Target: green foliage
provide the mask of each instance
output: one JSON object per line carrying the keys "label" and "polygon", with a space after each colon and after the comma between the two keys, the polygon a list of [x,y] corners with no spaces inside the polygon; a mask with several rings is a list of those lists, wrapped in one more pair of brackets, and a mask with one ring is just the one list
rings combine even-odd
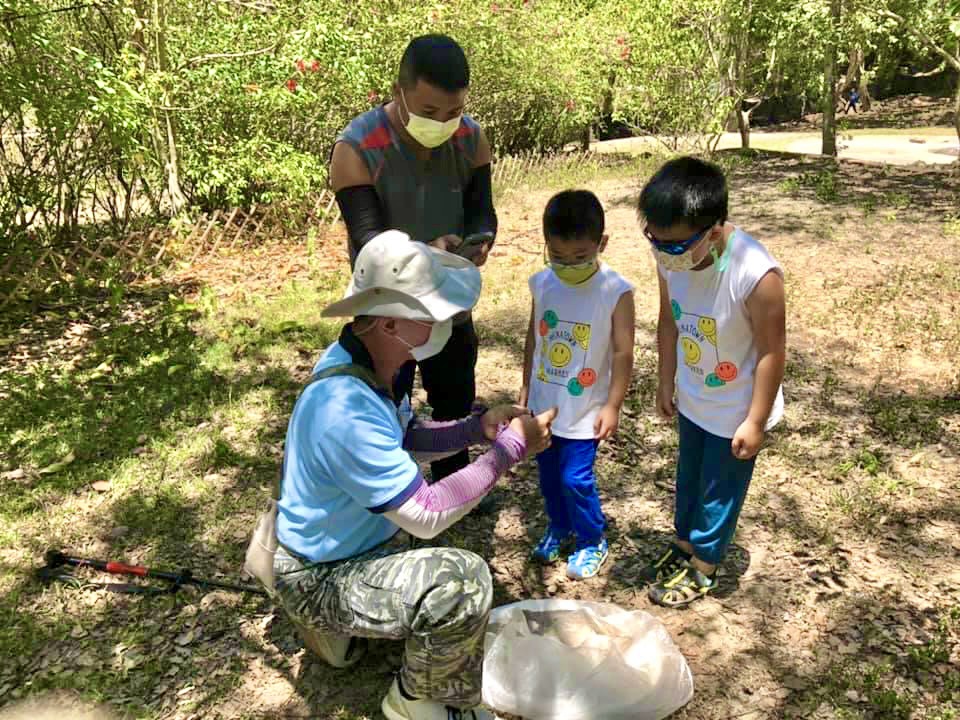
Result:
{"label": "green foliage", "polygon": [[[18,237],[31,228],[76,230],[79,224],[107,221],[124,228],[134,213],[179,211],[185,203],[201,209],[301,197],[325,183],[327,156],[338,133],[353,116],[391,97],[398,60],[411,36],[439,31],[458,38],[471,58],[472,80],[468,111],[481,121],[498,154],[556,149],[614,121],[673,142],[706,136],[707,151],[743,100],[777,97],[817,99],[822,91],[822,48],[832,32],[826,0],[612,0],[604,3],[569,0],[521,0],[384,3],[379,0],[305,0],[299,3],[212,3],[201,0],[129,0],[53,13],[42,0],[0,0],[0,14],[31,16],[0,23],[0,236]],[[877,77],[901,61],[904,47],[930,56],[929,48],[860,0],[852,3],[835,40],[841,49],[857,44],[875,55]],[[952,51],[957,47],[960,16],[952,0],[889,0],[889,7]]]}

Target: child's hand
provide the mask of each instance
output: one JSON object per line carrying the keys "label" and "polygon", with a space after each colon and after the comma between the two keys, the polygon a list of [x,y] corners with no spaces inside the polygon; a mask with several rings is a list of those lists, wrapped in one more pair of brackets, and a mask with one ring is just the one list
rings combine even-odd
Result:
{"label": "child's hand", "polygon": [[594,424],[595,439],[602,441],[607,440],[615,434],[619,425],[619,420],[620,408],[608,404],[603,407],[598,414]]}
{"label": "child's hand", "polygon": [[664,419],[672,419],[676,414],[676,405],[674,401],[674,384],[661,382],[658,386],[656,398],[656,409],[658,416]]}
{"label": "child's hand", "polygon": [[747,419],[738,427],[732,440],[731,445],[731,449],[734,456],[741,460],[747,460],[755,456],[759,451],[765,435],[763,427],[754,421]]}

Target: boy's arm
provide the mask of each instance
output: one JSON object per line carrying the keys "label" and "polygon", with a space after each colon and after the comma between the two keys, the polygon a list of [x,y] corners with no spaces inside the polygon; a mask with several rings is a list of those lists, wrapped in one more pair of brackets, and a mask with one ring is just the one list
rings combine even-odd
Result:
{"label": "boy's arm", "polygon": [[611,362],[611,383],[606,403],[595,421],[594,427],[595,437],[600,440],[609,439],[616,431],[619,424],[619,414],[626,397],[632,375],[634,357],[635,321],[635,305],[633,291],[627,291],[620,296],[613,312],[611,338],[612,353]]}
{"label": "boy's arm", "polygon": [[660,304],[657,327],[658,369],[657,411],[662,418],[672,418],[675,414],[676,410],[673,398],[678,359],[677,354],[677,344],[679,332],[674,319],[668,288],[665,279],[658,273]]}
{"label": "boy's arm", "polygon": [[535,303],[531,299],[531,309],[524,349],[524,357],[523,376],[519,401],[520,406],[526,407],[529,399],[529,386],[531,379],[533,360],[536,344],[534,317],[535,313]]}
{"label": "boy's arm", "polygon": [[763,438],[765,427],[784,376],[785,360],[785,296],[783,279],[778,272],[770,271],[762,278],[746,301],[758,357],[751,403],[747,418],[735,434],[732,444],[733,454],[742,459],[748,459],[757,453]]}

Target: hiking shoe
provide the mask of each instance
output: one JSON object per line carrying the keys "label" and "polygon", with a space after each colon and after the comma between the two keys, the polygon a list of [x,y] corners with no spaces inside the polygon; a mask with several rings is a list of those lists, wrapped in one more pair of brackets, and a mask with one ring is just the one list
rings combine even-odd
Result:
{"label": "hiking shoe", "polygon": [[657,559],[640,571],[640,577],[646,584],[652,584],[666,579],[672,576],[690,561],[691,555],[676,544],[671,543],[664,553]]}
{"label": "hiking shoe", "polygon": [[400,691],[398,678],[394,680],[389,691],[382,701],[381,709],[387,720],[495,720],[494,715],[484,709],[478,708],[464,710],[451,707],[438,702],[427,700],[412,700],[405,698]]}
{"label": "hiking shoe", "polygon": [[682,607],[707,595],[717,587],[716,574],[708,576],[689,565],[680,568],[670,577],[650,586],[648,593],[651,600],[658,605],[670,608]]}
{"label": "hiking shoe", "polygon": [[608,557],[608,544],[606,539],[602,539],[598,545],[587,546],[578,550],[568,557],[567,576],[572,579],[579,580],[591,578],[597,575],[602,565]]}
{"label": "hiking shoe", "polygon": [[548,526],[547,530],[532,552],[532,558],[537,561],[544,564],[551,564],[555,562],[560,558],[562,545],[569,539],[570,535],[563,536],[554,530],[552,526]]}

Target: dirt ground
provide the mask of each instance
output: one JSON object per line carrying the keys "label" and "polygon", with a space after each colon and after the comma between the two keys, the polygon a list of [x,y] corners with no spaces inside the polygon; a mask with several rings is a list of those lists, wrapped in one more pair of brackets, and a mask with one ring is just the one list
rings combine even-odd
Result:
{"label": "dirt ground", "polygon": [[[585,583],[566,581],[561,568],[542,572],[526,563],[525,554],[544,528],[533,471],[523,471],[497,490],[503,506],[493,528],[494,567],[502,600],[545,595],[607,601],[653,613],[666,624],[694,670],[697,692],[679,718],[845,717],[818,694],[860,661],[878,666],[893,659],[891,643],[922,644],[939,615],[960,601],[958,453],[960,449],[960,413],[957,316],[960,288],[956,243],[944,243],[943,219],[957,204],[957,181],[844,166],[837,204],[821,204],[807,196],[784,196],[784,180],[816,168],[798,159],[744,166],[733,173],[732,219],[764,242],[784,265],[788,292],[787,416],[760,458],[719,594],[680,613],[651,606],[635,579],[642,562],[668,538],[671,526],[674,431],[654,418],[656,287],[653,262],[639,235],[634,210],[639,183],[612,182],[602,189],[611,239],[605,259],[637,284],[637,379],[619,438],[603,447],[599,484],[611,526],[611,560],[600,579]],[[526,315],[524,292],[488,289],[477,317],[486,333],[479,375],[486,397],[509,397],[519,383],[517,339]],[[537,219],[549,192],[526,196],[504,214],[511,230],[493,267],[516,266],[505,285],[511,287],[538,264]],[[872,211],[859,194],[901,192],[910,198],[901,211]],[[867,717],[896,717],[879,707],[871,709],[862,688],[845,689]],[[486,521],[470,520],[483,535]]]}
{"label": "dirt ground", "polygon": [[[960,565],[960,324],[960,178],[944,169],[913,170],[840,164],[775,154],[754,157],[729,156],[732,220],[762,241],[784,265],[788,298],[787,414],[761,454],[733,548],[722,568],[721,591],[683,611],[667,611],[649,603],[637,572],[670,538],[676,434],[653,411],[657,298],[654,264],[638,227],[634,208],[642,177],[624,176],[592,185],[605,204],[610,241],[605,260],[637,285],[636,373],[618,436],[602,447],[598,467],[600,492],[609,522],[610,558],[599,577],[587,582],[568,581],[561,566],[543,569],[526,559],[545,525],[533,462],[519,467],[496,486],[496,513],[468,516],[438,541],[471,549],[489,559],[498,605],[524,598],[555,597],[603,601],[651,613],[664,623],[693,668],[695,698],[674,717],[686,720],[718,720],[775,718],[949,720],[960,710]],[[50,590],[41,596],[25,594],[11,612],[55,616],[65,631],[30,658],[17,658],[0,672],[0,695],[29,685],[57,667],[80,668],[91,661],[90,637],[113,649],[117,685],[99,696],[135,716],[173,718],[379,718],[378,704],[400,659],[401,645],[382,642],[355,668],[334,671],[306,654],[289,624],[266,603],[218,593],[191,593],[155,600]],[[526,279],[543,265],[539,215],[553,189],[535,185],[500,198],[501,237],[485,270],[485,291],[475,316],[482,342],[478,373],[480,399],[492,402],[515,399],[521,381],[522,341],[530,306]],[[220,267],[220,296],[271,295],[288,281],[311,282],[298,247]],[[226,558],[197,547],[193,560],[234,568],[256,508],[249,504],[225,519],[217,542],[232,549]],[[136,640],[163,658],[125,665],[133,645],[122,629],[145,623],[160,640]],[[242,291],[245,277],[264,278],[270,268],[285,268],[283,276]],[[259,422],[282,434],[284,413],[266,413]],[[317,347],[300,348],[299,375],[309,367]],[[12,550],[1,558],[9,566],[23,558]],[[86,548],[106,546],[92,535]],[[146,667],[152,675],[133,683]],[[187,702],[207,692],[206,702]]]}

